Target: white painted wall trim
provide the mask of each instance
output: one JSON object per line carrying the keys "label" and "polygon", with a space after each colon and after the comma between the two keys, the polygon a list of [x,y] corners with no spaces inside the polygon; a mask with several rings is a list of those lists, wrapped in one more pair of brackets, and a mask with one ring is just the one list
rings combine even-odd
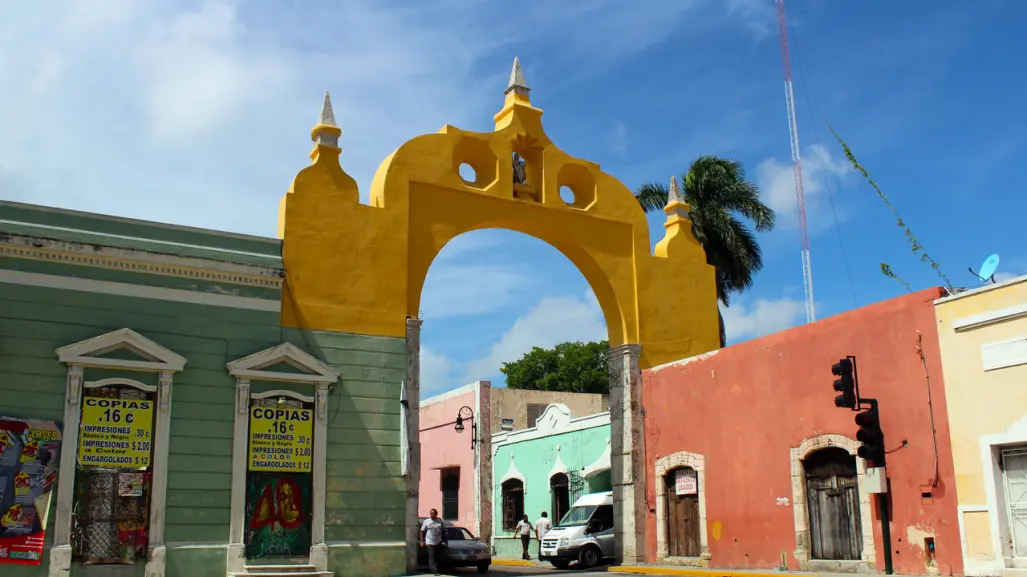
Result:
{"label": "white painted wall trim", "polygon": [[982,512],[990,514],[987,504],[979,505],[957,505],[957,518],[961,544],[962,557],[964,561],[964,573],[969,577],[997,577],[1003,574],[1004,565],[1000,560],[982,560],[969,558],[966,533],[965,518],[965,513]]}
{"label": "white painted wall trim", "polygon": [[132,379],[122,378],[108,378],[98,381],[90,381],[83,384],[84,389],[100,388],[114,386],[129,386],[145,392],[156,392],[159,387],[155,385],[148,385]]}
{"label": "white painted wall trim", "polygon": [[467,384],[421,401],[419,405],[420,408],[424,408],[470,392],[480,381],[468,384]]}
{"label": "white painted wall trim", "polygon": [[563,428],[539,430],[537,427],[533,427],[514,431],[497,433],[491,437],[494,456],[500,447],[555,435],[578,431],[610,424],[610,412],[606,411],[601,413],[573,419]]}
{"label": "white painted wall trim", "polygon": [[523,494],[527,495],[527,479],[525,475],[519,471],[516,465],[513,454],[510,455],[510,465],[507,471],[499,481],[500,492],[504,483],[513,479],[520,480],[522,484]]}
{"label": "white painted wall trim", "polygon": [[[123,328],[73,344],[58,348],[56,353],[60,362],[70,365],[78,365],[86,367],[97,367],[128,370],[137,370],[157,372],[165,370],[176,372],[182,371],[187,361],[181,356],[128,328]],[[121,349],[126,349],[147,360],[143,361],[108,358],[98,358],[98,356]]]}
{"label": "white painted wall trim", "polygon": [[[165,552],[164,535],[170,432],[171,397],[174,374],[184,369],[186,359],[127,328],[125,328],[56,349],[57,358],[68,367],[65,401],[61,462],[58,480],[58,497],[54,526],[54,537],[48,573],[51,577],[64,577],[71,572],[72,552],[70,537],[74,505],[74,496],[82,398],[85,368],[92,367],[137,371],[158,372],[158,386],[154,387],[130,379],[114,378],[88,383],[89,388],[114,384],[131,386],[144,390],[155,390],[156,394],[151,473],[152,477],[149,529],[149,554],[145,569],[145,577],[163,577],[165,570]],[[98,359],[89,355],[101,354],[124,348],[151,359],[144,368],[139,361],[113,359]],[[104,364],[97,364],[96,360],[105,360]]]}
{"label": "white painted wall trim", "polygon": [[[291,343],[283,343],[276,346],[231,362],[226,365],[231,376],[241,376],[256,380],[299,383],[309,382],[318,383],[334,383],[341,375],[326,364]],[[302,374],[264,370],[269,367],[280,363],[285,363],[305,373]]]}
{"label": "white painted wall trim", "polygon": [[281,309],[280,300],[276,300],[227,295],[185,290],[71,277],[9,270],[0,270],[0,283],[16,284],[138,298],[160,300],[202,305],[265,311],[278,313]]}
{"label": "white painted wall trim", "polygon": [[790,449],[790,458],[792,482],[792,502],[796,541],[794,556],[798,562],[801,570],[808,570],[811,560],[810,532],[807,506],[805,472],[803,460],[811,454],[819,450],[831,447],[836,447],[846,450],[856,461],[858,493],[863,546],[861,560],[868,568],[876,563],[876,545],[874,541],[871,496],[867,491],[866,462],[856,455],[860,442],[838,434],[824,434],[804,439],[798,447]]}
{"label": "white painted wall trim", "polygon": [[989,371],[1027,364],[1027,334],[1015,338],[982,344],[981,349],[981,358],[984,371]]}
{"label": "white painted wall trim", "polygon": [[965,298],[1020,283],[1027,282],[1027,275],[1023,275],[1012,279],[992,284],[987,284],[983,286],[951,295],[939,298],[933,302],[937,305]]}
{"label": "white painted wall trim", "polygon": [[981,457],[981,466],[988,510],[993,554],[995,562],[1003,567],[1012,566],[1013,553],[1009,545],[1010,541],[1009,537],[1010,531],[1007,514],[1003,476],[1001,472],[1001,449],[1006,446],[1027,444],[1027,414],[1003,433],[980,436],[979,441]]}
{"label": "white painted wall trim", "polygon": [[[654,468],[654,483],[656,490],[657,544],[657,563],[699,566],[706,566],[711,556],[709,552],[707,524],[705,465],[705,460],[703,455],[686,451],[679,451],[657,459]],[[666,484],[664,480],[667,473],[690,466],[696,472],[697,480],[701,552],[700,556],[695,558],[669,556]]]}
{"label": "white painted wall trim", "polygon": [[980,328],[994,324],[1027,316],[1027,303],[1021,303],[1013,306],[987,311],[977,314],[957,319],[952,322],[953,329],[957,332],[964,332]]}
{"label": "white painted wall trim", "polygon": [[610,437],[607,437],[605,446],[603,451],[597,459],[583,468],[582,475],[587,478],[611,469],[611,441]]}
{"label": "white painted wall trim", "polygon": [[561,473],[566,475],[569,473],[569,469],[562,460],[560,453],[560,445],[556,445],[556,458],[554,463],[547,476],[550,483],[550,493],[552,493],[551,488],[552,478],[556,475]]}
{"label": "white painted wall trim", "polygon": [[[280,289],[284,280],[278,258],[250,253],[235,253],[266,258],[271,266],[256,266],[206,258],[184,257],[126,248],[61,241],[31,236],[13,235],[0,242],[0,256],[46,262],[52,262],[103,269],[177,277],[212,282]],[[151,239],[137,239],[149,243],[156,242]],[[218,250],[212,247],[199,247],[205,250]]]}
{"label": "white painted wall trim", "polygon": [[[285,396],[302,401],[315,403],[315,414],[312,459],[312,506],[310,563],[320,571],[327,571],[327,545],[324,541],[325,529],[326,485],[327,410],[329,390],[340,377],[339,373],[291,343],[282,344],[228,363],[225,367],[236,379],[236,406],[233,433],[232,488],[230,512],[230,528],[226,565],[228,573],[244,571],[245,561],[244,529],[245,521],[245,489],[248,453],[250,400]],[[315,397],[284,390],[277,390],[251,394],[251,379],[316,385]],[[282,362],[317,374],[304,374],[270,371],[262,369]]]}

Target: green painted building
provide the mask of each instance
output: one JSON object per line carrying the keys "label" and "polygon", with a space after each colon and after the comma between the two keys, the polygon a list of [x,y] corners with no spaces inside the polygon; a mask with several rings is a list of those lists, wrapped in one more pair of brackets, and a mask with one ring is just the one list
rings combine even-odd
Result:
{"label": "green painted building", "polygon": [[[407,448],[401,440],[405,418],[400,400],[408,369],[406,339],[281,328],[282,241],[0,201],[0,430],[9,422],[9,438],[32,443],[32,425],[22,433],[21,420],[61,423],[62,437],[56,478],[33,480],[12,497],[0,479],[0,549],[0,576],[72,576],[221,577],[257,564],[289,565],[280,572],[308,571],[310,575],[398,575],[406,571]],[[41,554],[34,551],[31,513],[33,502],[46,525]],[[32,462],[30,456],[5,460],[0,442],[0,475]],[[29,546],[11,555],[4,538],[27,533]],[[29,488],[49,487],[49,501],[27,499]]]}
{"label": "green painted building", "polygon": [[[521,557],[521,544],[513,529],[525,513],[533,524],[546,511],[554,526],[579,496],[586,494],[611,490],[610,412],[605,412],[573,419],[568,407],[561,404],[550,404],[538,419],[535,427],[492,435],[493,463],[493,545],[499,557]],[[533,558],[537,553],[537,542],[534,538],[530,551]]]}

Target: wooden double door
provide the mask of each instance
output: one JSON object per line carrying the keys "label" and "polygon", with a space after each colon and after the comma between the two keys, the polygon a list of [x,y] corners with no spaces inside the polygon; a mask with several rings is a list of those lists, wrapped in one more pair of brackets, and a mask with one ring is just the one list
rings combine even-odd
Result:
{"label": "wooden double door", "polygon": [[843,449],[831,448],[815,452],[804,461],[808,518],[810,533],[811,558],[827,560],[860,560],[862,551],[862,534],[855,458]]}

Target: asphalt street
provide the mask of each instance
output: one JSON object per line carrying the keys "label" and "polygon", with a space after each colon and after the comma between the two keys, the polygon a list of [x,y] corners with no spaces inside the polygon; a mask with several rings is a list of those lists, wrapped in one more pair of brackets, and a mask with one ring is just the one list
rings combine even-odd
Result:
{"label": "asphalt street", "polygon": [[[573,567],[565,570],[560,570],[550,567],[529,567],[513,566],[493,565],[485,575],[501,577],[511,577],[531,575],[558,575],[562,577],[574,577],[589,576],[598,573],[606,573],[605,567],[601,567],[588,571],[576,571]],[[477,575],[481,575],[473,568],[451,570],[443,575],[458,577],[469,577]],[[431,573],[423,572],[419,575],[431,575]]]}

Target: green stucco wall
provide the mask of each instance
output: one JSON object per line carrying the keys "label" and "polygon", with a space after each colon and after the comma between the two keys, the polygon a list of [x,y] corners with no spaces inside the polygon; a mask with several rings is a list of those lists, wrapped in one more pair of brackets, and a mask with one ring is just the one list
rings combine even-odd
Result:
{"label": "green stucco wall", "polygon": [[[520,540],[509,530],[502,527],[502,497],[501,484],[513,465],[523,478],[525,486],[524,510],[533,524],[544,510],[552,517],[552,495],[550,489],[550,478],[559,460],[569,473],[577,472],[580,476],[585,468],[597,462],[608,448],[610,437],[610,427],[608,423],[581,430],[556,434],[500,446],[496,449],[493,461],[494,544],[497,556],[519,558],[521,554]],[[584,478],[580,487],[571,489],[571,505],[578,496],[590,493],[611,490],[609,469]],[[533,558],[537,553],[537,541],[534,536],[530,551]],[[559,521],[551,518],[554,525]]]}
{"label": "green stucco wall", "polygon": [[[56,348],[126,327],[189,359],[185,370],[173,378],[165,541],[167,545],[167,577],[224,577],[230,513],[235,381],[226,370],[225,363],[289,341],[336,368],[343,376],[330,395],[328,408],[326,541],[330,544],[330,568],[337,575],[396,575],[404,573],[403,524],[405,485],[400,473],[400,389],[406,370],[405,339],[281,329],[278,313],[0,282],[0,414],[62,422],[67,369],[56,359]],[[83,277],[133,284],[143,274],[3,258],[0,269]],[[73,576],[96,577],[143,575],[143,563],[132,566],[73,566]],[[0,574],[9,577],[46,575],[49,550],[40,566],[0,565]],[[183,285],[179,278],[165,286],[226,294],[201,284]],[[86,369],[86,381],[119,373]],[[51,507],[45,544],[51,545],[54,514]],[[146,373],[119,374],[147,382],[156,377]],[[244,296],[268,298],[265,289],[255,289]],[[163,277],[149,276],[144,284],[161,286]]]}

